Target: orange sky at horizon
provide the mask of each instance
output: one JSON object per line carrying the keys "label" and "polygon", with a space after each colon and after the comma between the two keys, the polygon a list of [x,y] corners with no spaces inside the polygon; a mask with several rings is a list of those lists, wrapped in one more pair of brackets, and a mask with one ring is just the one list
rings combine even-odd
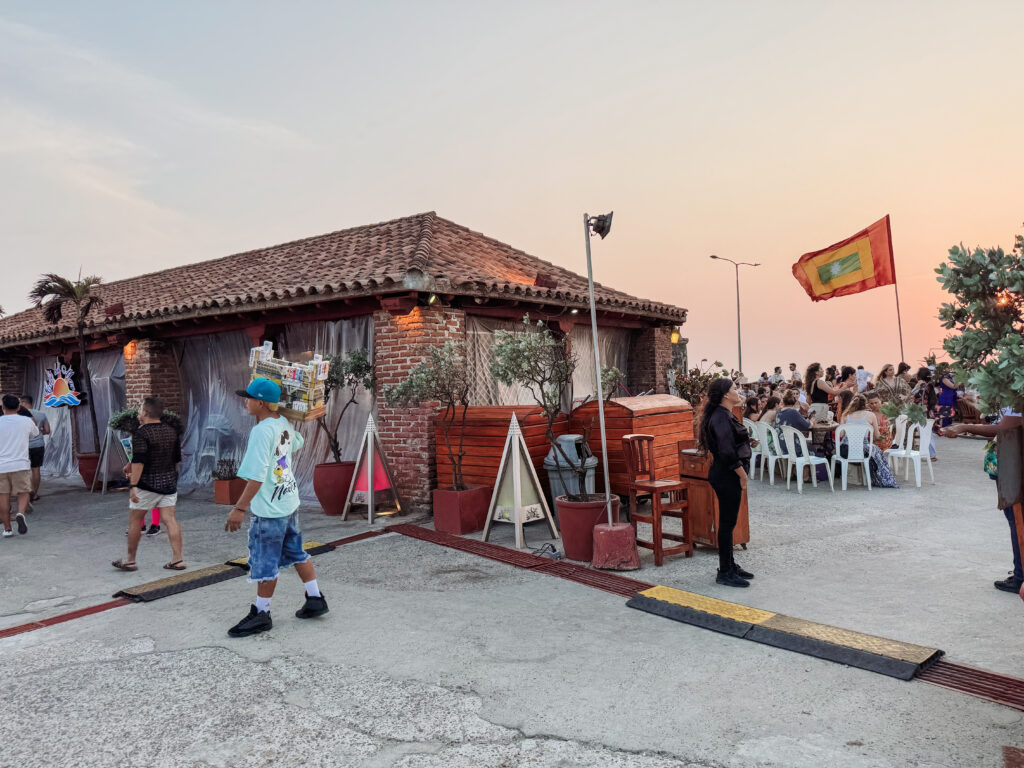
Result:
{"label": "orange sky at horizon", "polygon": [[615,211],[612,233],[593,247],[595,280],[636,295],[688,308],[689,357],[736,365],[735,288],[733,266],[708,259],[710,253],[763,266],[741,269],[744,368],[748,377],[787,363],[864,364],[871,372],[899,359],[893,287],[812,304],[790,272],[800,254],[824,248],[890,214],[907,361],[916,364],[942,344],[936,310],[944,298],[933,271],[954,244],[1010,247],[1023,226],[1024,106],[1020,91],[1019,30],[1024,28],[1024,3],[897,2],[886,4],[640,2],[627,7],[600,0],[587,3],[381,5],[310,3],[301,18],[279,4],[247,3],[243,35],[231,3],[83,8],[69,1],[0,11],[0,65],[13,76],[0,83],[0,162],[0,249],[15,256],[0,287],[0,303],[9,313],[25,308],[27,290],[40,271],[123,277],[428,210],[548,260],[585,274],[582,214]]}

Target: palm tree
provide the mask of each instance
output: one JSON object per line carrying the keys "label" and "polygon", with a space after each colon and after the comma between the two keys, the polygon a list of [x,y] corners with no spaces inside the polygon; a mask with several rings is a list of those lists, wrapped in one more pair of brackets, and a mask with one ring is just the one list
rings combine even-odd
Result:
{"label": "palm tree", "polygon": [[95,452],[99,452],[99,433],[95,407],[91,393],[90,379],[87,366],[84,330],[86,326],[86,317],[95,304],[100,300],[97,288],[101,283],[101,278],[97,276],[90,276],[73,281],[53,273],[41,275],[27,297],[35,306],[43,308],[45,320],[54,325],[59,325],[67,311],[73,308],[75,328],[79,347],[81,377],[80,382],[87,401],[93,431]]}

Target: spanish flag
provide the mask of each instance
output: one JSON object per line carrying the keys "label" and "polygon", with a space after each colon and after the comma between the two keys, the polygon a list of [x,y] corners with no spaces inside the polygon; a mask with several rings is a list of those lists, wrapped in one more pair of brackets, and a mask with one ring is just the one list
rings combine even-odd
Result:
{"label": "spanish flag", "polygon": [[814,302],[860,292],[895,283],[895,277],[889,216],[885,217],[847,239],[821,250],[805,254],[792,266],[792,272]]}

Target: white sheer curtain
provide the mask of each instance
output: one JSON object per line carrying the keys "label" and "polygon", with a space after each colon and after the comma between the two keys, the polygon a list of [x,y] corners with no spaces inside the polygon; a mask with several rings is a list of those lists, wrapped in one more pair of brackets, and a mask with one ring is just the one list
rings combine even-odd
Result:
{"label": "white sheer curtain", "polygon": [[[593,353],[593,339],[590,325],[575,325],[569,334],[571,348],[576,359],[576,369],[573,376],[573,398],[578,401],[590,395],[596,396],[597,384]],[[598,327],[599,354],[602,367],[617,367],[625,376],[628,371],[628,362],[631,333],[629,329]],[[622,396],[626,394],[620,390],[611,396]],[[628,388],[628,381],[623,381]]]}
{"label": "white sheer curtain", "polygon": [[496,381],[490,372],[491,351],[495,342],[494,332],[498,330],[517,332],[530,332],[521,320],[505,320],[466,315],[466,338],[467,360],[471,377],[470,403],[477,406],[534,404],[534,400],[528,389],[519,385],[506,386]]}
{"label": "white sheer curtain", "polygon": [[[355,349],[366,349],[373,362],[373,315],[359,317],[327,322],[306,322],[287,325],[275,341],[275,350],[283,359],[294,360],[305,353],[336,354],[344,355]],[[312,475],[316,464],[332,460],[327,438],[314,422],[306,422],[296,427],[306,440],[303,449],[297,454],[293,470],[299,485],[300,497],[313,498]],[[360,440],[364,434],[367,418],[374,406],[373,394],[360,389],[356,403],[349,408],[338,432],[343,460],[355,460],[359,450]],[[340,393],[329,400],[326,418],[328,427],[333,427],[344,404]]]}
{"label": "white sheer curtain", "polygon": [[72,431],[72,408],[66,406],[56,407],[47,407],[43,405],[43,386],[46,379],[45,370],[53,368],[57,361],[55,356],[30,359],[26,373],[26,392],[34,397],[34,408],[41,410],[47,415],[52,434],[44,438],[45,454],[41,472],[48,477],[67,477],[77,473],[77,461],[73,452]]}
{"label": "white sheer curtain", "polygon": [[248,434],[255,421],[245,410],[243,401],[234,393],[249,383],[248,353],[251,346],[248,335],[241,331],[188,337],[174,341],[172,346],[180,371],[184,399],[187,405],[185,433],[182,437],[182,465],[179,481],[179,492],[187,493],[212,484],[211,473],[220,459],[240,461]]}

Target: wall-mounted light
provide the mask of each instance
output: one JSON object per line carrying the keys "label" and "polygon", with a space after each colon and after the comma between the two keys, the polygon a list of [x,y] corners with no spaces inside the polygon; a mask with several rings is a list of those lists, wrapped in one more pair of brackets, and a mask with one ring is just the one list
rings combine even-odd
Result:
{"label": "wall-mounted light", "polygon": [[577,308],[573,308],[570,310],[570,314],[577,315],[575,314],[579,314],[579,309]]}
{"label": "wall-mounted light", "polygon": [[436,294],[432,293],[429,295],[428,302],[427,300],[428,305],[432,305],[436,303],[438,301],[438,297]]}
{"label": "wall-mounted light", "polygon": [[678,344],[680,340],[680,333],[678,328],[674,328],[671,333],[670,340],[672,344]]}

